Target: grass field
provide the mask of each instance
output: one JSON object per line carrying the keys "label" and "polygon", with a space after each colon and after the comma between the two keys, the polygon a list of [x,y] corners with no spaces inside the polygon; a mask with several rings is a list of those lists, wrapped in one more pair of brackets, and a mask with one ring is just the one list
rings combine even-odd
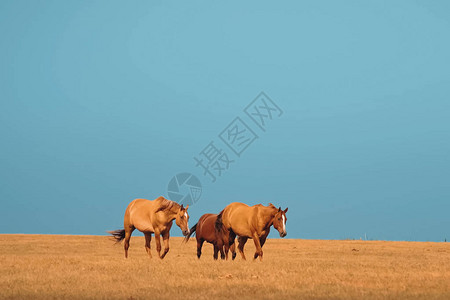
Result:
{"label": "grass field", "polygon": [[[251,299],[327,299],[450,299],[450,243],[414,242],[355,241],[339,241],[278,239],[268,240],[264,248],[264,261],[241,260],[239,254],[235,261],[213,261],[211,245],[205,244],[202,259],[196,259],[195,238],[186,244],[182,244],[182,238],[171,238],[171,249],[164,261],[157,258],[153,239],[152,243],[153,259],[149,259],[145,251],[143,237],[132,237],[129,258],[124,260],[122,245],[113,243],[108,237],[98,236],[14,235],[0,235],[0,299],[52,299],[70,298],[107,299]],[[247,258],[251,258],[255,249],[250,240],[246,247]]]}

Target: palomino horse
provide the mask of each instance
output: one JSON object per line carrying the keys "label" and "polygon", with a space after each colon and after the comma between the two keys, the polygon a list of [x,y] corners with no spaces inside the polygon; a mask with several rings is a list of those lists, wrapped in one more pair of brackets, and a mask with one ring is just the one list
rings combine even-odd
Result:
{"label": "palomino horse", "polygon": [[[224,227],[219,231],[215,230],[215,226],[218,214],[205,214],[200,217],[198,222],[190,229],[190,233],[186,236],[184,241],[187,242],[192,234],[196,233],[197,247],[197,257],[200,259],[202,251],[202,246],[205,241],[212,244],[214,248],[213,258],[216,260],[218,259],[218,253],[220,250],[221,259],[228,259],[229,239],[229,231]],[[236,255],[233,242],[232,250],[233,254],[232,259],[234,260]]]}
{"label": "palomino horse", "polygon": [[246,260],[243,250],[245,244],[249,238],[253,239],[256,249],[254,260],[259,256],[262,261],[263,253],[262,248],[272,225],[277,229],[281,237],[285,237],[287,235],[286,228],[286,213],[289,209],[282,210],[270,203],[267,207],[260,204],[252,206],[251,207],[243,203],[235,202],[225,207],[225,208],[218,216],[216,222],[216,230],[221,231],[223,226],[230,231],[230,236],[229,245],[233,244],[235,236],[239,235],[238,242],[239,242],[238,249],[243,259]]}
{"label": "palomino horse", "polygon": [[[160,197],[152,201],[144,199],[135,199],[127,207],[124,218],[124,229],[110,232],[118,243],[124,239],[125,258],[128,257],[129,242],[131,237],[132,232],[137,229],[145,234],[145,248],[150,258],[152,257],[150,249],[151,235],[155,233],[156,247],[159,256],[162,260],[169,251],[169,234],[174,218],[177,225],[182,231],[185,236],[189,234],[189,229],[188,222],[189,216],[187,213],[188,206],[184,207],[175,202],[168,200],[163,197]],[[161,256],[161,246],[160,235],[163,239],[165,248]]]}

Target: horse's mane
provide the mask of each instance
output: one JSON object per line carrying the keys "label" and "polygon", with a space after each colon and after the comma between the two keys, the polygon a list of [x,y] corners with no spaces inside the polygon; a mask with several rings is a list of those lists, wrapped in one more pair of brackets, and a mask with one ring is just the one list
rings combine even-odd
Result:
{"label": "horse's mane", "polygon": [[270,203],[266,206],[262,204],[257,204],[253,206],[258,207],[268,208],[277,209],[278,211],[278,208],[274,205],[271,203]]}
{"label": "horse's mane", "polygon": [[223,225],[224,227],[223,223],[222,218],[224,210],[222,210],[218,215],[215,222],[215,229],[216,233],[221,233],[222,231]]}
{"label": "horse's mane", "polygon": [[159,198],[155,199],[155,201],[158,201],[159,206],[156,212],[163,211],[172,211],[172,210],[174,207],[178,209],[181,207],[178,203],[175,202],[164,198],[165,197],[160,196]]}

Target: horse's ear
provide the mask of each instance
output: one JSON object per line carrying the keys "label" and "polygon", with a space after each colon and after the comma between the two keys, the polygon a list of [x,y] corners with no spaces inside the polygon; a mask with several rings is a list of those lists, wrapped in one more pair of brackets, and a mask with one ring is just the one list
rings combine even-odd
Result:
{"label": "horse's ear", "polygon": [[185,209],[187,211],[189,207],[189,205],[187,205]]}
{"label": "horse's ear", "polygon": [[288,207],[286,207],[286,210],[285,208],[284,213],[287,213],[288,209]]}
{"label": "horse's ear", "polygon": [[281,211],[281,207],[279,207],[278,210],[279,213]]}
{"label": "horse's ear", "polygon": [[183,204],[182,203],[180,210],[183,210],[184,208]]}

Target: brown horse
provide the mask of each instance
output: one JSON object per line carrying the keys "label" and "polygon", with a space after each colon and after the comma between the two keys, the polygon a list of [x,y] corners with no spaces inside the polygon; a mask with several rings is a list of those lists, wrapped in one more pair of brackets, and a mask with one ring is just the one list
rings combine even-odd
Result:
{"label": "brown horse", "polygon": [[287,235],[286,228],[286,213],[289,209],[281,210],[281,207],[277,208],[271,203],[267,207],[260,204],[252,206],[251,207],[243,203],[234,202],[228,205],[218,216],[216,222],[216,230],[221,231],[223,227],[229,230],[230,238],[229,245],[233,244],[235,236],[239,235],[238,242],[239,242],[238,249],[243,259],[246,260],[243,250],[245,244],[249,238],[253,239],[256,249],[254,256],[254,260],[259,256],[261,261],[263,256],[262,246],[263,246],[270,231],[270,227],[273,225],[275,229],[277,229],[281,237],[285,237]]}
{"label": "brown horse", "polygon": [[[188,224],[189,216],[187,213],[188,206],[184,207],[175,202],[168,200],[163,197],[160,197],[152,201],[144,199],[135,199],[127,207],[124,218],[124,229],[110,232],[118,243],[124,239],[125,258],[128,257],[129,242],[131,237],[132,232],[137,229],[145,234],[145,248],[150,258],[152,257],[150,249],[151,235],[155,234],[157,253],[162,260],[169,251],[169,234],[174,218],[177,225],[185,236],[189,234],[189,228]],[[161,246],[160,235],[163,239],[165,248],[161,256]]]}
{"label": "brown horse", "polygon": [[[205,214],[200,217],[198,222],[190,229],[190,233],[186,236],[184,241],[187,242],[191,236],[195,233],[197,242],[197,256],[200,260],[201,254],[202,246],[205,241],[212,244],[214,248],[213,258],[216,260],[218,259],[218,251],[221,255],[221,259],[228,259],[229,239],[229,231],[223,226],[221,231],[216,231],[215,226],[218,214]],[[236,255],[233,242],[232,253],[233,251],[232,259],[234,260]]]}

